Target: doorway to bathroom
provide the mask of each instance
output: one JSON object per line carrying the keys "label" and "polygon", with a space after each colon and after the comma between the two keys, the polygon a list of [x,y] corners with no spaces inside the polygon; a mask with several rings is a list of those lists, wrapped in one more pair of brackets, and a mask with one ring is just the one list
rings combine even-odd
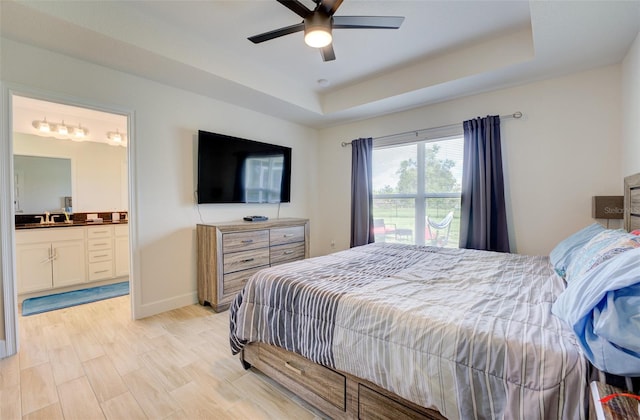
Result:
{"label": "doorway to bathroom", "polygon": [[11,99],[13,170],[13,213],[15,225],[13,254],[15,263],[14,295],[17,299],[16,322],[22,318],[22,305],[25,300],[51,295],[67,296],[84,289],[128,282],[133,290],[130,279],[129,200],[129,163],[128,133],[130,115],[122,114],[26,95],[12,94]]}

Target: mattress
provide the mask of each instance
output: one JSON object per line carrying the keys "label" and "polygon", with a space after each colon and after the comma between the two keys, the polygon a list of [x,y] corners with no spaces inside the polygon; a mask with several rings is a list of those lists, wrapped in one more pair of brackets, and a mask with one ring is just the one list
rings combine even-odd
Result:
{"label": "mattress", "polygon": [[547,258],[480,251],[393,244],[372,244],[329,255],[269,268],[254,274],[230,308],[230,334],[232,353],[238,353],[246,343],[259,341],[295,352],[315,362],[368,380],[398,395],[422,406],[435,409],[449,419],[492,418],[585,418],[588,364],[571,329],[551,313],[552,304],[565,287],[562,279],[556,275]]}

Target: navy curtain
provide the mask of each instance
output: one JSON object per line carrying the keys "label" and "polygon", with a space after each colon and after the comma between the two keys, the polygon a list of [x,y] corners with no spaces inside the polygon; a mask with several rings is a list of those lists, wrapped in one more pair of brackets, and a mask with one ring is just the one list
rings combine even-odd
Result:
{"label": "navy curtain", "polygon": [[499,116],[486,116],[488,117],[464,121],[464,163],[462,183],[462,193],[460,231],[460,247],[474,249],[504,252],[510,252],[508,236],[504,192],[504,186],[500,137],[500,121]]}
{"label": "navy curtain", "polygon": [[372,210],[373,206],[372,179],[372,156],[373,142],[372,138],[361,138],[351,142],[352,150],[351,203],[351,233],[350,246],[353,247],[363,245],[374,242],[373,223],[373,217]]}

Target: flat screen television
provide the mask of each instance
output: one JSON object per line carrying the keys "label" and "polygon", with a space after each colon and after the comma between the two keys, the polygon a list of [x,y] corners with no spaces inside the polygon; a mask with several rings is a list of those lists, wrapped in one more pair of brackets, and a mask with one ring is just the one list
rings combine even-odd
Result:
{"label": "flat screen television", "polygon": [[198,137],[197,203],[271,203],[290,202],[291,166],[291,148],[199,130]]}

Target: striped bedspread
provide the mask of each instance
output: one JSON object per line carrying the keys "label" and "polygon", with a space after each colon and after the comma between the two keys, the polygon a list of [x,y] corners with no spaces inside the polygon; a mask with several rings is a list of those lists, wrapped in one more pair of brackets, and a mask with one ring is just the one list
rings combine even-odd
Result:
{"label": "striped bedspread", "polygon": [[493,419],[497,418],[568,419],[585,417],[587,364],[570,329],[551,313],[551,305],[564,288],[563,281],[554,274],[547,258],[477,251],[390,244],[372,244],[337,253],[262,270],[253,276],[231,306],[231,347],[235,354],[248,342],[261,341],[298,353],[316,362],[368,380],[422,406],[436,409],[449,419]]}

